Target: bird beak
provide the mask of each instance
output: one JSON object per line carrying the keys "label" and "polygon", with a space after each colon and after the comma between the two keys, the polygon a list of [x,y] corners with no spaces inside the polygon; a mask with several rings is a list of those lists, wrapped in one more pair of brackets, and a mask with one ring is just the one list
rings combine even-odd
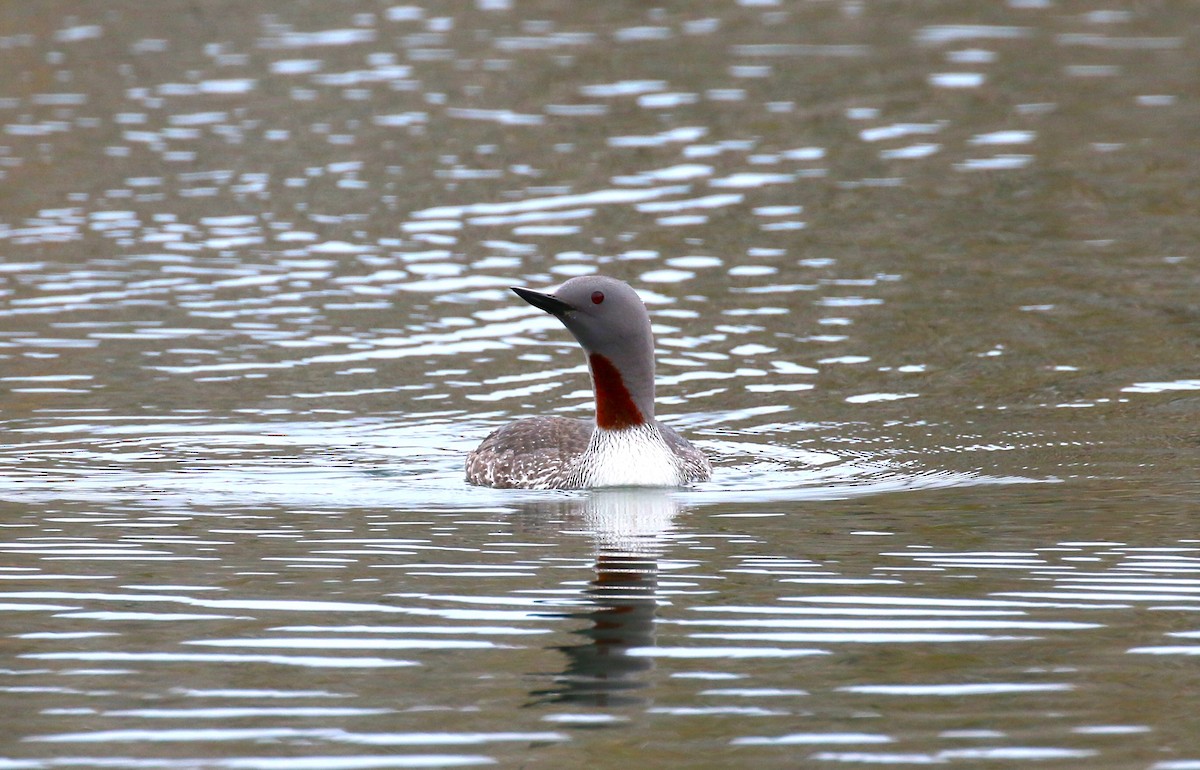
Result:
{"label": "bird beak", "polygon": [[574,310],[573,306],[552,295],[518,287],[511,287],[512,291],[519,297],[533,306],[557,317],[561,317],[568,312]]}

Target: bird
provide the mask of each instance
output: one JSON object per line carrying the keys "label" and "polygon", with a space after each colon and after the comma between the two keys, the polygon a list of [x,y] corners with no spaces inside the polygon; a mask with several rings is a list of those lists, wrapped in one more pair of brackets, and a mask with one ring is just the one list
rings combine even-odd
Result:
{"label": "bird", "polygon": [[653,335],[648,310],[634,289],[622,280],[599,275],[572,277],[550,294],[516,286],[510,289],[525,302],[556,317],[575,338],[585,353],[595,400],[594,419],[541,416],[520,419],[494,430],[466,459],[466,479],[470,484],[500,488],[565,489],[632,486],[649,487],[680,487],[711,478],[711,464],[705,455],[677,432],[655,419],[655,364]]}

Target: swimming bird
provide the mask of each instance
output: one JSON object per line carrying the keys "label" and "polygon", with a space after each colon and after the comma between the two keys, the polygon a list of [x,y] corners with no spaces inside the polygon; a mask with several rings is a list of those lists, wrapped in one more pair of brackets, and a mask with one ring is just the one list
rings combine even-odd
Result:
{"label": "swimming bird", "polygon": [[517,420],[494,431],[466,459],[466,478],[472,484],[504,488],[562,489],[620,486],[675,487],[711,478],[711,466],[705,455],[672,429],[654,419],[654,347],[649,315],[643,302],[629,285],[614,278],[594,275],[571,278],[551,294],[512,286],[518,297],[559,319],[584,350],[595,396],[595,416],[590,420],[547,415]]}

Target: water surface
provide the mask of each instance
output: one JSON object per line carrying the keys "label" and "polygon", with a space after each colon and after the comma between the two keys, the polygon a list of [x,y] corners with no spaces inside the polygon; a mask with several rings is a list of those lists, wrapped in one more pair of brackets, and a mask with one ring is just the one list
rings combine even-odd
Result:
{"label": "water surface", "polygon": [[[1196,12],[1185,4],[1128,10],[1089,2],[874,4],[560,5],[482,0],[472,4],[254,4],[16,3],[0,15],[0,404],[0,627],[6,653],[0,665],[0,764],[6,767],[323,768],[500,766],[881,766],[1200,767],[1196,508],[1198,291]],[[470,488],[461,480],[464,455],[494,426],[533,413],[586,416],[591,407],[583,357],[557,322],[511,296],[507,286],[547,287],[595,271],[631,281],[648,302],[657,335],[660,415],[712,455],[713,482],[678,491],[520,492]]]}

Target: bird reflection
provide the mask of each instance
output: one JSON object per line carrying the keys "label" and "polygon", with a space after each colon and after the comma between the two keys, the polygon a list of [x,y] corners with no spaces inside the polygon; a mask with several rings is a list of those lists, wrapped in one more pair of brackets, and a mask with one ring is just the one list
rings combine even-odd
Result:
{"label": "bird reflection", "polygon": [[664,534],[670,530],[679,506],[665,490],[593,490],[574,511],[596,543],[595,576],[583,593],[592,609],[568,616],[588,620],[588,626],[574,633],[584,641],[580,644],[555,647],[569,658],[565,670],[555,677],[555,688],[535,692],[540,701],[582,703],[594,706],[619,706],[640,704],[648,700],[637,693],[648,686],[643,675],[653,668],[653,658],[629,652],[654,646],[658,580],[658,559],[662,552]]}

